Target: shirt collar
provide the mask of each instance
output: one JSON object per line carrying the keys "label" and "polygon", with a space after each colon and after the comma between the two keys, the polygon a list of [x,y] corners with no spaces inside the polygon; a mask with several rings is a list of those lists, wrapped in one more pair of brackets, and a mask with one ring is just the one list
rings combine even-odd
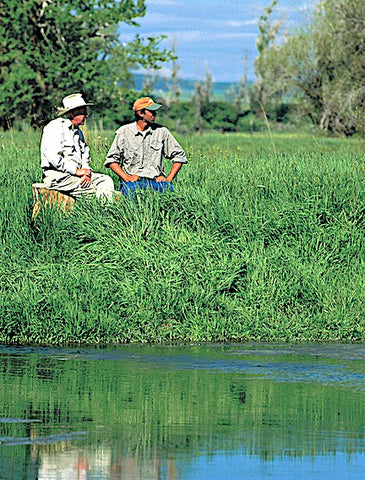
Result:
{"label": "shirt collar", "polygon": [[66,124],[68,129],[72,131],[78,131],[79,129],[75,127],[69,119],[65,119]]}
{"label": "shirt collar", "polygon": [[62,121],[64,123],[65,123],[68,129],[75,132],[79,132],[80,130],[79,128],[74,126],[71,121],[71,120],[67,118],[63,118]]}
{"label": "shirt collar", "polygon": [[144,136],[152,133],[152,129],[151,126],[147,127],[149,128],[143,131],[139,130],[137,126],[137,124],[135,121],[134,126],[134,132],[135,136],[141,135]]}

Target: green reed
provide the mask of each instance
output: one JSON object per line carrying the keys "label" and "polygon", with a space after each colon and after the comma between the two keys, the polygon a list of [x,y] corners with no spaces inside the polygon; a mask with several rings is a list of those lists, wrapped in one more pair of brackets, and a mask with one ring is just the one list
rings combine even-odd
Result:
{"label": "green reed", "polygon": [[[365,331],[364,260],[364,184],[363,141],[275,134],[275,153],[268,135],[213,134],[179,138],[191,160],[179,174],[174,192],[162,195],[141,193],[132,201],[124,200],[106,206],[93,199],[79,201],[70,215],[46,207],[34,222],[31,218],[31,183],[41,180],[38,149],[39,132],[5,132],[0,139],[0,171],[1,233],[0,342],[63,344],[72,343],[229,341],[264,340],[305,341],[310,340],[363,340]],[[106,172],[102,165],[113,133],[87,131],[88,139],[93,153],[95,170]]]}

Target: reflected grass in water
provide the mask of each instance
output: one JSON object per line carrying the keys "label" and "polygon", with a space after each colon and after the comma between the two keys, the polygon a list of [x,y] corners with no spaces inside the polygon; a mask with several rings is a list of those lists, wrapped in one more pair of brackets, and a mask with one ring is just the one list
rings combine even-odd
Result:
{"label": "reflected grass in water", "polygon": [[[107,442],[115,451],[149,456],[152,451],[164,456],[187,452],[193,455],[197,452],[239,451],[267,459],[280,455],[291,456],[319,455],[340,450],[350,454],[363,450],[364,374],[364,359],[350,360],[304,354],[287,350],[280,356],[273,346],[264,350],[239,347],[212,347],[192,349],[168,348],[129,348],[121,349],[91,350],[35,350],[27,356],[22,349],[19,355],[2,350],[0,386],[3,402],[0,416],[4,419],[16,419],[0,422],[1,438],[49,438],[53,435],[76,435],[80,432],[87,432],[86,443],[95,444]],[[54,437],[54,444],[68,439]]]}

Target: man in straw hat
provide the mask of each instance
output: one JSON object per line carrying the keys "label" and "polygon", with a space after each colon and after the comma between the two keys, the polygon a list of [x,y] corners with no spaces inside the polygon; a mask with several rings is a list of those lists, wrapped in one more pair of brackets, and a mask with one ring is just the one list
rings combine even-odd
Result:
{"label": "man in straw hat", "polygon": [[[124,195],[128,196],[137,189],[152,189],[159,192],[173,189],[172,182],[182,165],[188,161],[183,149],[167,128],[155,123],[157,112],[162,106],[149,97],[142,97],[134,102],[133,107],[135,122],[123,126],[118,129],[109,151],[104,165],[111,168],[120,178],[121,190]],[[172,161],[172,167],[168,175],[164,174],[163,157]]]}
{"label": "man in straw hat", "polygon": [[85,102],[80,92],[66,96],[62,101],[63,107],[58,109],[58,117],[45,126],[41,141],[41,166],[43,170],[43,181],[47,188],[69,194],[74,197],[94,194],[99,198],[105,198],[112,199],[114,188],[113,179],[107,175],[93,172],[89,164],[90,160],[90,152],[80,128],[84,124],[88,114],[87,108],[90,104]]}

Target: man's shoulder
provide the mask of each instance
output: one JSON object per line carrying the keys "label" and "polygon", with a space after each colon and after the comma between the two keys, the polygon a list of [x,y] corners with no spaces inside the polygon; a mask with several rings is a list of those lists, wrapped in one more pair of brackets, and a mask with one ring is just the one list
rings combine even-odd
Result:
{"label": "man's shoulder", "polygon": [[158,134],[162,134],[162,135],[170,133],[167,127],[164,126],[160,124],[156,123],[151,126],[152,131],[157,133]]}
{"label": "man's shoulder", "polygon": [[47,129],[48,130],[62,128],[63,126],[67,126],[71,123],[69,119],[65,119],[65,118],[60,117],[50,121],[44,128],[45,130]]}
{"label": "man's shoulder", "polygon": [[123,133],[129,131],[133,131],[136,129],[135,122],[130,122],[132,123],[125,124],[121,126],[117,129],[115,133],[118,134]]}

